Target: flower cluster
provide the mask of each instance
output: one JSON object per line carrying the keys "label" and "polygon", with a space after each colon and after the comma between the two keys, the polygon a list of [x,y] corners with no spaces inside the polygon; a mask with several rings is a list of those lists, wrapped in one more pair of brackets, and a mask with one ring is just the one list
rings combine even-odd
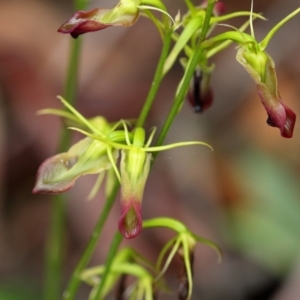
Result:
{"label": "flower cluster", "polygon": [[[136,127],[129,131],[128,127],[132,124],[123,120],[119,122],[111,124],[106,121],[103,117],[96,117],[89,120],[85,118],[62,98],[60,98],[64,105],[69,109],[70,113],[64,111],[49,109],[40,112],[55,114],[67,118],[77,125],[69,128],[83,133],[86,137],[81,140],[71,147],[68,152],[58,154],[44,161],[38,170],[36,182],[33,193],[48,193],[53,194],[65,192],[72,187],[77,179],[81,176],[89,174],[101,174],[110,169],[114,170],[116,180],[120,181],[121,187],[121,215],[119,221],[118,227],[123,236],[129,239],[138,235],[142,229],[142,223],[141,206],[145,184],[149,174],[151,160],[153,152],[162,151],[177,147],[189,145],[208,145],[202,142],[195,141],[178,143],[157,147],[150,146],[155,133],[155,128],[150,134],[148,141],[146,141],[146,132],[144,128],[140,127]],[[120,154],[120,166],[118,169],[118,158]]]}

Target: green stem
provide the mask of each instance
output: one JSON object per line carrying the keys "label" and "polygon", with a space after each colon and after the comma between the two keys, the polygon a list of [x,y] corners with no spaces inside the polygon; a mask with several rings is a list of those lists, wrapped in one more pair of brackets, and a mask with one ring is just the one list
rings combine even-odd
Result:
{"label": "green stem", "polygon": [[[161,146],[173,122],[173,121],[177,114],[183,102],[190,84],[193,74],[198,62],[199,62],[200,58],[203,53],[203,49],[200,44],[205,40],[207,33],[210,27],[210,21],[216,0],[209,0],[208,3],[206,13],[201,32],[199,37],[198,44],[194,53],[188,65],[186,70],[179,90],[175,97],[175,99],[159,135],[156,146]],[[156,153],[153,155],[155,156],[158,154]]]}
{"label": "green stem", "polygon": [[[62,269],[65,245],[64,242],[65,232],[66,206],[65,195],[56,195],[52,201],[50,225],[49,232],[46,244],[46,250],[45,255],[46,259],[45,266],[45,278],[43,298],[45,300],[59,299],[61,293]],[[69,61],[64,93],[64,97],[71,103],[74,104],[77,90],[77,83],[79,64],[81,46],[80,39],[72,40],[70,52],[71,53]],[[66,151],[70,143],[70,132],[65,129],[62,129],[58,150],[58,152],[62,152]],[[84,9],[86,6],[86,0],[75,0],[74,7],[76,9]]]}
{"label": "green stem", "polygon": [[60,229],[64,228],[65,204],[62,195],[58,195],[52,200],[50,227],[48,236],[45,256],[46,256],[44,292],[43,299],[48,300],[58,299],[61,292],[62,263],[64,254],[63,242],[64,240],[64,231]]}
{"label": "green stem", "polygon": [[111,270],[112,265],[120,244],[123,238],[119,231],[117,231],[111,244],[107,257],[105,261],[105,268],[103,273],[101,277],[101,280],[92,299],[92,300],[96,300],[103,299],[102,295],[106,280]]}
{"label": "green stem", "polygon": [[169,28],[164,38],[162,51],[159,60],[151,87],[143,107],[136,124],[136,127],[142,127],[144,124],[151,108],[158,90],[158,89],[163,78],[163,71],[165,62],[168,55],[169,50],[172,37],[173,29]]}
{"label": "green stem", "polygon": [[[49,234],[46,246],[46,266],[44,292],[44,300],[48,300],[59,299],[61,292],[62,265],[64,254],[65,245],[64,242],[65,233],[66,203],[66,195],[56,195],[53,199],[52,204]],[[77,87],[77,80],[80,49],[80,40],[73,40],[72,43],[70,52],[71,52],[65,87],[65,98],[74,104]],[[70,143],[70,132],[65,129],[62,129],[58,150],[59,153],[66,151]]]}
{"label": "green stem", "polygon": [[84,269],[88,263],[97,245],[97,243],[102,232],[105,223],[114,202],[119,189],[119,183],[117,182],[108,198],[102,211],[99,219],[97,223],[81,257],[75,269],[69,282],[68,286],[63,295],[63,300],[70,300],[74,299],[80,283],[81,279],[81,274]]}

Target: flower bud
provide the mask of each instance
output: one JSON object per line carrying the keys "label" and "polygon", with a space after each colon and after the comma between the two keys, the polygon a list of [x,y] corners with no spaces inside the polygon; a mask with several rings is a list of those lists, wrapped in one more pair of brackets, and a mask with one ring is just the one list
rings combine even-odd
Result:
{"label": "flower bud", "polygon": [[190,103],[193,107],[195,112],[198,113],[198,112],[202,112],[207,109],[212,105],[213,99],[213,94],[211,89],[209,86],[209,81],[210,77],[208,74],[204,74],[200,69],[196,69],[194,73],[193,77],[187,96],[187,98]]}
{"label": "flower bud", "polygon": [[296,116],[294,112],[284,104],[277,88],[277,80],[274,61],[272,59],[266,52],[252,46],[247,48],[243,46],[237,51],[237,61],[241,63],[256,83],[259,96],[267,112],[268,117],[267,122],[270,126],[279,128],[282,136],[286,138],[291,138],[293,134],[293,131],[296,120]]}
{"label": "flower bud", "polygon": [[65,33],[70,33],[73,38],[77,38],[81,34],[89,32],[101,30],[106,28],[110,26],[130,26],[134,24],[137,20],[139,15],[139,10],[137,7],[138,1],[130,0],[121,0],[114,8],[110,9],[93,9],[89,11],[78,11],[66,22],[58,29],[58,32]]}

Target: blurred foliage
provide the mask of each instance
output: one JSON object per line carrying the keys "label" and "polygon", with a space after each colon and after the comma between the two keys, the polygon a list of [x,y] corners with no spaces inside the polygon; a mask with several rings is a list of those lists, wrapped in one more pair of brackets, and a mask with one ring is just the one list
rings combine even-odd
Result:
{"label": "blurred foliage", "polygon": [[234,246],[247,255],[253,258],[276,274],[281,275],[290,269],[299,254],[300,246],[300,241],[299,237],[300,233],[300,207],[299,198],[300,192],[299,179],[292,166],[287,165],[277,158],[256,148],[251,148],[235,158],[236,162],[237,182],[242,193],[242,197],[241,201],[229,210],[228,226],[227,231]]}

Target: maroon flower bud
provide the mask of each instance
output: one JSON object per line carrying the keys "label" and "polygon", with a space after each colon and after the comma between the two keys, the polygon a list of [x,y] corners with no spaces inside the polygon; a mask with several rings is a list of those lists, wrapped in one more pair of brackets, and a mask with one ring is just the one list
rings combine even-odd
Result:
{"label": "maroon flower bud", "polygon": [[274,61],[265,51],[251,51],[251,48],[242,47],[238,50],[237,57],[238,62],[241,63],[254,80],[256,83],[259,96],[266,110],[268,116],[267,123],[269,126],[280,128],[281,136],[287,138],[291,138],[293,134],[293,131],[296,120],[296,114],[284,104],[277,87],[277,80]]}
{"label": "maroon flower bud", "polygon": [[65,33],[70,33],[73,38],[77,38],[81,34],[101,30],[106,28],[110,26],[130,26],[134,24],[137,20],[139,15],[139,10],[135,1],[129,0],[121,0],[114,8],[110,9],[95,9],[88,11],[78,11],[66,22],[58,29],[58,32]]}
{"label": "maroon flower bud", "polygon": [[110,24],[104,24],[97,21],[95,21],[96,16],[100,16],[101,14],[105,14],[105,13],[110,10],[106,9],[92,9],[94,10],[86,11],[80,11],[76,12],[73,16],[58,29],[58,32],[63,33],[70,33],[73,38],[76,38],[81,34],[89,32],[101,30],[111,26]]}
{"label": "maroon flower bud", "polygon": [[[291,138],[293,134],[293,131],[296,120],[296,114],[289,108],[281,102],[280,102],[276,110],[273,110],[269,109],[268,113],[267,124],[270,126],[279,128],[281,133],[281,136],[287,138]],[[260,93],[259,91],[259,95],[261,95]]]}
{"label": "maroon flower bud", "polygon": [[209,76],[205,75],[200,69],[197,69],[194,73],[193,79],[190,86],[187,96],[187,98],[191,105],[193,106],[196,113],[201,112],[202,112],[207,109],[212,105],[213,99],[213,94],[211,89],[209,86]]}

